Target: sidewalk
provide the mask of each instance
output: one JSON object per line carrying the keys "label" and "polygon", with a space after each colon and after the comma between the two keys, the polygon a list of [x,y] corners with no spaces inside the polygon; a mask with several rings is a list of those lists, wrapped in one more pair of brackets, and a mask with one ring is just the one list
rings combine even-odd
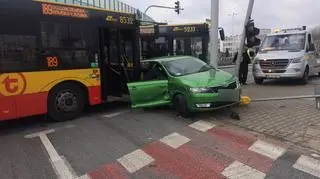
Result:
{"label": "sidewalk", "polygon": [[240,116],[241,120],[238,121],[230,119],[228,110],[221,113],[214,114],[214,118],[240,127],[252,131],[256,132],[282,140],[289,142],[292,144],[312,149],[320,152],[320,111],[315,106],[315,101],[303,99],[304,100],[271,101],[273,102],[257,102],[253,103],[248,106],[243,106],[236,109]]}

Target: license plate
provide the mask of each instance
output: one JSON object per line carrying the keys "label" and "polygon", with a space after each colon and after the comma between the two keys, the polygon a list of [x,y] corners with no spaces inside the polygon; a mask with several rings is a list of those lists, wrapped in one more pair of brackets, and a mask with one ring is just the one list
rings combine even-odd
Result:
{"label": "license plate", "polygon": [[280,76],[278,75],[266,75],[267,78],[280,78]]}
{"label": "license plate", "polygon": [[240,94],[239,90],[227,89],[222,89],[224,90],[220,90],[218,91],[219,95],[220,101],[237,101],[239,100],[239,96]]}

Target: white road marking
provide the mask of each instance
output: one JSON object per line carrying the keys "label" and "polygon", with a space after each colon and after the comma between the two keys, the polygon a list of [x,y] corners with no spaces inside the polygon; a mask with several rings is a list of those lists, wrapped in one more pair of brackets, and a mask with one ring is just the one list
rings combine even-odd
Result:
{"label": "white road marking", "polygon": [[75,171],[70,167],[72,166],[68,166],[66,161],[61,157],[55,149],[54,147],[47,136],[47,134],[54,132],[56,131],[53,129],[49,129],[51,130],[48,130],[31,134],[30,135],[26,135],[25,138],[30,138],[39,137],[47,152],[50,158],[50,161],[58,178],[61,179],[72,179],[76,178],[76,174],[72,171]]}
{"label": "white road marking", "polygon": [[148,165],[154,161],[154,159],[143,151],[139,149],[122,157],[116,160],[128,171],[128,172],[133,173]]}
{"label": "white road marking", "polygon": [[54,162],[61,160],[62,160],[58,153],[57,152],[48,138],[46,134],[42,134],[39,136],[41,141],[46,149],[49,155],[51,161]]}
{"label": "white road marking", "polygon": [[229,179],[264,179],[266,176],[266,174],[259,171],[241,163],[242,162],[236,161],[234,162],[226,168],[224,170],[221,174]]}
{"label": "white road marking", "polygon": [[270,143],[265,142],[260,140],[257,140],[249,149],[249,150],[265,156],[270,158],[274,160],[278,159],[281,156],[286,152],[286,149],[275,145]]}
{"label": "white road marking", "polygon": [[91,177],[90,176],[86,174],[86,175],[81,176],[76,179],[91,179]]}
{"label": "white road marking", "polygon": [[127,111],[122,111],[114,113],[103,115],[103,117],[108,118],[112,118],[123,114],[129,112],[129,110],[125,110]]}
{"label": "white road marking", "polygon": [[175,149],[176,149],[185,144],[189,142],[190,141],[191,141],[190,139],[177,133],[173,133],[159,140],[163,143]]}
{"label": "white road marking", "polygon": [[302,155],[293,166],[294,168],[307,173],[317,177],[320,177],[320,161],[310,157]]}
{"label": "white road marking", "polygon": [[202,132],[206,132],[211,129],[215,127],[216,125],[212,123],[205,121],[201,120],[199,121],[198,121],[188,126],[192,128],[193,128]]}
{"label": "white road marking", "polygon": [[26,135],[25,134],[25,138],[29,138],[27,139],[38,137],[43,134],[47,134],[55,132],[55,130],[53,129],[48,129],[50,130],[46,130],[34,133]]}

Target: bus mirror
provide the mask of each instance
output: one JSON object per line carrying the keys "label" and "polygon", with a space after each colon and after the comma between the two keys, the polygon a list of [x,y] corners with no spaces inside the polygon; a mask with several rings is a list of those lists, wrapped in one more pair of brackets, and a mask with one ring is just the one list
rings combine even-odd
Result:
{"label": "bus mirror", "polygon": [[312,40],[311,37],[310,33],[309,35],[308,33],[308,43],[310,44]]}
{"label": "bus mirror", "polygon": [[310,52],[315,51],[315,45],[314,44],[310,44],[308,50],[308,51],[312,51]]}
{"label": "bus mirror", "polygon": [[223,28],[219,28],[220,38],[223,42],[225,39],[225,33]]}

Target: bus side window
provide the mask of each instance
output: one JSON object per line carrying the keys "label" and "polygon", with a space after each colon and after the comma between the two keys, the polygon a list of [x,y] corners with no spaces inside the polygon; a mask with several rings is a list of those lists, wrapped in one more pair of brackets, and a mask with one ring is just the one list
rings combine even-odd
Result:
{"label": "bus side window", "polygon": [[0,34],[0,72],[20,72],[27,71],[36,70],[38,65],[36,60],[37,56],[36,41],[36,37],[31,35],[14,35]]}
{"label": "bus side window", "polygon": [[51,53],[57,56],[51,56],[46,59],[47,64],[47,68],[52,69],[57,68],[70,69],[74,69],[89,68],[93,66],[97,66],[96,63],[90,63],[95,61],[94,54],[90,54],[89,49],[90,44],[91,46],[91,34],[88,30],[88,27],[82,25],[76,24],[65,23],[47,22],[41,22],[42,40],[43,47]]}

